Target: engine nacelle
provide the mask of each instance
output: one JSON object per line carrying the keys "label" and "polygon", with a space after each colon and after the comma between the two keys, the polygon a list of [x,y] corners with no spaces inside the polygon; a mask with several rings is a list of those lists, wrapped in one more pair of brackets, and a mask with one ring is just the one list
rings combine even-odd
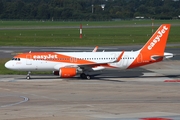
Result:
{"label": "engine nacelle", "polygon": [[59,71],[54,71],[54,75],[58,75],[63,78],[67,78],[74,77],[77,73],[77,69],[76,68],[62,67],[64,68],[60,68]]}

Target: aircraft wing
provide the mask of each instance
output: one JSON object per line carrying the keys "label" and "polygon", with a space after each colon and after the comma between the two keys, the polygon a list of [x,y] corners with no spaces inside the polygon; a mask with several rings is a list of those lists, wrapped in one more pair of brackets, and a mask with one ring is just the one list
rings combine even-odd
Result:
{"label": "aircraft wing", "polygon": [[64,67],[74,67],[84,69],[90,69],[94,67],[103,66],[107,65],[111,63],[115,63],[120,61],[124,53],[124,51],[122,51],[122,52],[118,57],[116,60],[109,62],[95,63],[79,64],[80,65],[69,65]]}

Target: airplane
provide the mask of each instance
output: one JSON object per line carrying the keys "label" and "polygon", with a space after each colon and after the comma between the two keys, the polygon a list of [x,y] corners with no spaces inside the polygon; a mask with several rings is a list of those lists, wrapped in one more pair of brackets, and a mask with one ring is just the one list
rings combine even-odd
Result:
{"label": "airplane", "polygon": [[75,75],[80,75],[80,78],[87,79],[91,79],[91,72],[98,71],[111,68],[117,68],[121,70],[125,69],[129,69],[146,65],[162,61],[162,60],[172,58],[174,54],[170,53],[164,52],[170,29],[171,24],[162,24],[147,42],[142,48],[136,51],[117,51],[111,52],[105,51],[101,52],[97,52],[97,47],[91,52],[30,52],[19,54],[15,56],[10,60],[5,63],[5,67],[11,70],[23,71],[27,71],[28,73],[26,77],[26,79],[30,79],[31,77],[30,75],[31,71],[54,71],[54,75],[59,75],[59,77],[64,78],[69,78],[77,76]]}

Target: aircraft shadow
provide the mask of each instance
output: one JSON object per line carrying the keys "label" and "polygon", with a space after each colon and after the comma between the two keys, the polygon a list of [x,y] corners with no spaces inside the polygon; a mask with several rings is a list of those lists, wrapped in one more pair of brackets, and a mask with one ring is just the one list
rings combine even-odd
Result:
{"label": "aircraft shadow", "polygon": [[[124,82],[126,81],[121,81],[121,78],[150,78],[164,77],[175,78],[179,78],[180,76],[180,74],[176,75],[162,75],[156,76],[158,75],[152,76],[154,75],[149,75],[143,76],[145,72],[146,73],[156,73],[152,71],[151,71],[141,68],[134,68],[136,69],[120,70],[105,70],[99,74],[97,74],[91,75],[91,79],[89,80],[98,80],[109,81],[120,82]],[[31,75],[31,79],[30,80],[59,80],[57,79],[66,80],[88,80],[86,79],[81,79],[79,76],[79,75],[75,77],[71,78],[59,78],[59,76],[55,76],[51,74],[50,75],[46,75],[42,74],[44,75]],[[21,77],[16,78],[13,80],[26,80],[26,76],[25,74],[23,78]],[[119,80],[112,80],[116,78],[120,78]]]}

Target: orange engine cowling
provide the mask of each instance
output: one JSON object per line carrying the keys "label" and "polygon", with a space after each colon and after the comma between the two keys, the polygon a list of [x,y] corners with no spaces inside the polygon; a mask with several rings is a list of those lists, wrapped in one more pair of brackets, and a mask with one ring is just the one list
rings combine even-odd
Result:
{"label": "orange engine cowling", "polygon": [[54,73],[56,76],[58,72],[59,72],[59,76],[63,78],[67,78],[74,77],[76,75],[77,71],[77,70],[78,69],[74,68],[62,67],[64,68],[60,68],[59,70],[60,71],[55,71]]}

